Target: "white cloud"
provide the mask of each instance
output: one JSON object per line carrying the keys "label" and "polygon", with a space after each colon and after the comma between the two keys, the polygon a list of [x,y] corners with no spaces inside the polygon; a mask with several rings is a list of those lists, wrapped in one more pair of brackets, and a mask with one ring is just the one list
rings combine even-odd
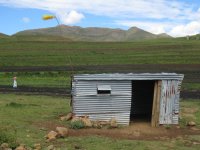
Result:
{"label": "white cloud", "polygon": [[200,21],[193,21],[189,23],[184,25],[180,25],[176,26],[173,28],[172,29],[169,33],[171,35],[176,37],[188,35],[192,35],[199,34],[200,32]]}
{"label": "white cloud", "polygon": [[176,36],[181,36],[186,34],[190,34],[197,33],[199,25],[198,21],[200,21],[200,5],[198,9],[194,9],[199,5],[189,1],[185,1],[175,0],[171,1],[167,0],[105,0],[56,0],[0,0],[0,5],[4,5],[12,7],[27,8],[32,8],[46,10],[51,12],[57,15],[61,22],[65,24],[75,24],[80,21],[85,17],[84,14],[90,14],[99,16],[110,17],[111,20],[119,25],[128,26],[137,26],[154,33],[168,32],[166,33]]}
{"label": "white cloud", "polygon": [[120,21],[116,21],[117,24],[129,27],[131,27],[135,26],[147,31],[148,31],[155,34],[166,33],[169,29],[173,27],[173,24],[168,22],[161,22],[163,23],[150,21],[145,22],[141,21],[136,21],[122,20]]}
{"label": "white cloud", "polygon": [[29,23],[31,21],[30,18],[26,17],[23,17],[22,20],[24,23]]}
{"label": "white cloud", "polygon": [[47,10],[55,12],[57,12],[65,10],[66,12],[70,12],[71,10],[75,10],[79,12],[83,12],[92,14],[108,16],[113,17],[123,17],[132,18],[143,17],[160,19],[164,18],[173,19],[177,18],[179,16],[185,17],[187,16],[188,18],[188,12],[191,12],[192,9],[188,4],[174,0],[175,1],[161,0],[107,0],[105,3],[105,0],[50,0],[0,0],[0,3],[11,6],[17,7],[34,8]]}
{"label": "white cloud", "polygon": [[84,18],[84,15],[73,10],[73,11],[68,12],[70,13],[63,12],[65,11],[61,12],[57,12],[56,14],[60,19],[62,23],[67,24],[73,24],[77,23],[82,19]]}
{"label": "white cloud", "polygon": [[188,35],[192,35],[199,34],[200,32],[200,21],[192,21],[188,23],[184,24],[179,23],[167,22],[155,22],[151,21],[147,22],[137,21],[116,21],[117,24],[125,26],[130,27],[136,26],[141,28],[152,33],[156,34],[163,33],[167,33],[172,36],[177,37],[185,36]]}

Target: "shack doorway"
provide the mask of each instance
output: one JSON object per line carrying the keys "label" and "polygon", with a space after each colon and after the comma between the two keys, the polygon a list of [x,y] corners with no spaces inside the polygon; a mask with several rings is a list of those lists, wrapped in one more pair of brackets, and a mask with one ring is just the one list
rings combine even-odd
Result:
{"label": "shack doorway", "polygon": [[154,88],[156,81],[152,80],[135,80],[133,81],[132,82],[132,97],[131,106],[130,121],[134,123],[135,122],[146,122],[151,123],[152,118],[152,114],[154,95]]}

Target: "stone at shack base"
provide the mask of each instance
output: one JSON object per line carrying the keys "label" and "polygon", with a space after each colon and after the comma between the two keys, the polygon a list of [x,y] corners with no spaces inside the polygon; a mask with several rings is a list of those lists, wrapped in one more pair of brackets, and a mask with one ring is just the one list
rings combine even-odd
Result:
{"label": "stone at shack base", "polygon": [[69,133],[68,128],[62,127],[56,127],[56,130],[58,134],[57,133],[57,137],[67,137],[68,135],[68,131]]}
{"label": "stone at shack base", "polygon": [[81,120],[84,124],[86,127],[92,127],[92,123],[88,116],[83,116],[85,117],[81,118]]}
{"label": "stone at shack base", "polygon": [[27,150],[24,144],[22,144],[15,149],[16,150]]}
{"label": "stone at shack base", "polygon": [[51,141],[56,139],[56,137],[58,134],[58,133],[54,131],[50,131],[45,137],[46,137],[47,141]]}
{"label": "stone at shack base", "polygon": [[194,121],[190,121],[186,124],[189,126],[196,126],[196,123]]}
{"label": "stone at shack base", "polygon": [[117,128],[117,120],[115,118],[111,118],[110,122],[110,126],[113,128]]}
{"label": "stone at shack base", "polygon": [[71,120],[73,116],[73,114],[71,112],[69,113],[65,116],[61,116],[60,119],[62,121],[66,120],[67,121]]}
{"label": "stone at shack base", "polygon": [[54,145],[50,145],[45,149],[48,150],[55,150],[55,149]]}
{"label": "stone at shack base", "polygon": [[41,150],[42,148],[40,143],[36,143],[38,144],[34,144],[34,150]]}

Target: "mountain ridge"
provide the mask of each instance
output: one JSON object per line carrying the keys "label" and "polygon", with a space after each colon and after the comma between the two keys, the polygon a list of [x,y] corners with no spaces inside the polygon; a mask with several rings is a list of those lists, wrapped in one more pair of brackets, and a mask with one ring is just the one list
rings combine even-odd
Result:
{"label": "mountain ridge", "polygon": [[8,38],[9,36],[3,33],[0,33],[0,38]]}
{"label": "mountain ridge", "polygon": [[59,26],[47,28],[34,29],[21,31],[16,33],[17,34],[11,35],[16,37],[19,36],[55,36],[60,37],[58,36],[65,38],[70,39],[73,41],[91,41],[96,42],[100,41],[105,42],[109,42],[132,41],[145,40],[149,39],[164,38],[173,38],[165,33],[157,35],[141,29],[137,27],[132,27],[127,30],[120,29],[118,28],[114,29],[110,28],[90,27],[83,28],[79,26],[73,26],[61,25]]}

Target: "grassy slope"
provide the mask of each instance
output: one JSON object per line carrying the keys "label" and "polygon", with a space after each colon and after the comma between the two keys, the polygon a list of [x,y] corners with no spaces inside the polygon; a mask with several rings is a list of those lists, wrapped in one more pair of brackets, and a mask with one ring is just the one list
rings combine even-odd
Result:
{"label": "grassy slope", "polygon": [[[60,114],[66,113],[70,111],[69,102],[66,98],[57,97],[39,96],[11,95],[13,94],[0,94],[0,128],[6,128],[8,132],[12,132],[16,131],[17,139],[19,143],[23,143],[31,147],[35,143],[41,143],[43,147],[45,147],[53,143],[45,143],[44,135],[49,131],[45,127],[44,129],[43,124],[48,124],[51,128],[54,124],[59,125],[66,125],[66,122],[60,122],[57,117]],[[135,140],[119,140],[102,137],[91,136],[89,137],[70,137],[63,139],[56,140],[53,144],[59,147],[64,150],[67,147],[69,150],[74,149],[74,145],[79,145],[83,149],[105,150],[124,149],[130,150],[134,148],[135,149],[141,150],[145,149],[152,150],[159,148],[164,150],[171,149],[175,149],[186,150],[190,149],[192,150],[199,149],[200,147],[199,145],[192,145],[194,144],[187,145],[187,143],[193,139],[200,142],[200,136],[194,136],[186,137],[186,139],[171,139],[163,141],[147,141],[143,140],[139,141]],[[182,109],[189,108],[197,108],[197,112],[192,114],[196,119],[193,120],[200,124],[200,119],[199,121],[200,113],[200,100],[194,100],[192,101],[182,101],[181,103]],[[189,118],[182,118],[185,119],[191,119]]]}
{"label": "grassy slope", "polygon": [[[18,86],[22,86],[37,87],[45,87],[64,88],[70,88],[71,77],[70,77],[69,73],[65,72],[38,72],[34,73],[17,73],[19,74],[13,73],[0,73],[0,85],[4,85],[12,87],[13,81],[13,76],[16,75],[17,77]],[[200,83],[192,82],[183,82],[182,87],[182,89],[187,90],[199,90],[200,88]],[[75,72],[78,73],[83,73],[81,72]]]}
{"label": "grassy slope", "polygon": [[84,65],[91,64],[89,65],[110,64],[199,64],[200,52],[200,42],[196,40],[190,41],[183,39],[168,39],[164,40],[154,40],[148,41],[138,42],[110,43],[100,43],[78,42],[38,42],[22,41],[4,40],[0,40],[0,66],[59,66],[70,65],[69,57],[71,57],[72,63],[74,65]]}
{"label": "grassy slope", "polygon": [[[61,66],[70,65],[69,57],[71,59],[73,65],[88,65],[125,64],[200,64],[200,42],[197,40],[187,40],[182,38],[178,39],[163,39],[151,40],[140,42],[124,42],[120,43],[112,42],[107,43],[73,42],[64,42],[48,41],[44,42],[30,41],[20,41],[11,38],[6,40],[0,40],[0,67],[3,66]],[[28,75],[26,74],[18,74],[18,85],[41,87],[69,87],[70,81],[69,74],[66,73],[54,75],[47,73],[42,74],[32,73]],[[2,73],[0,80],[1,85],[11,85],[13,75],[6,74]],[[182,88],[191,90],[195,89],[199,89],[200,85],[199,83],[184,83]]]}

